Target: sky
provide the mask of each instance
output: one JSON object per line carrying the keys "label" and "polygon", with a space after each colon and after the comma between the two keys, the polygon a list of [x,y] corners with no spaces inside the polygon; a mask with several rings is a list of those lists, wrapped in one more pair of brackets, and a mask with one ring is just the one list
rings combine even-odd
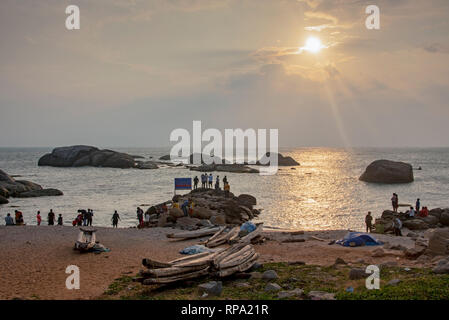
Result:
{"label": "sky", "polygon": [[[168,146],[171,131],[177,128],[192,130],[192,120],[201,120],[203,128],[279,129],[279,146],[292,147],[313,146],[336,147],[376,146],[381,147],[428,147],[449,146],[449,1],[441,0],[195,0],[1,0],[0,8],[0,146],[11,147],[87,144],[102,147],[145,147]],[[66,30],[67,5],[80,6],[81,30]],[[377,5],[380,10],[380,30],[370,30],[365,27],[367,5]],[[306,42],[310,37],[321,42],[319,52],[309,51]]]}

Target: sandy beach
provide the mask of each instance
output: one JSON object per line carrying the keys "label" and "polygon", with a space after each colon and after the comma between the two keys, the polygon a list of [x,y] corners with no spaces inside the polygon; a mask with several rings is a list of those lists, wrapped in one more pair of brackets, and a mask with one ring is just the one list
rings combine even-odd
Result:
{"label": "sandy beach", "polygon": [[[1,268],[0,279],[0,299],[94,299],[100,297],[115,279],[124,275],[135,275],[141,268],[141,258],[148,257],[162,261],[167,261],[180,257],[179,250],[187,246],[198,243],[201,239],[196,239],[185,241],[174,241],[166,239],[166,234],[174,231],[170,228],[150,228],[146,229],[126,228],[97,228],[97,240],[110,249],[110,252],[97,254],[92,253],[80,254],[72,249],[78,234],[78,228],[68,227],[29,226],[15,227],[0,226],[0,237],[3,247],[0,253]],[[260,245],[254,245],[260,256],[259,262],[290,262],[301,261],[307,264],[332,265],[338,257],[351,264],[363,259],[366,264],[378,264],[390,261],[396,261],[398,265],[409,266],[419,266],[419,262],[405,259],[400,251],[386,250],[387,256],[372,258],[372,251],[380,246],[350,248],[337,245],[328,245],[328,241],[342,238],[347,230],[306,232],[302,234],[292,236],[287,230],[267,230],[263,232],[268,241]],[[68,290],[65,286],[67,275],[64,270],[70,265],[75,265],[80,268],[81,284],[80,290]],[[399,244],[411,248],[415,242],[409,237],[395,237],[387,235],[376,235],[377,239],[392,244]],[[302,242],[285,243],[281,241],[292,238],[306,240]]]}

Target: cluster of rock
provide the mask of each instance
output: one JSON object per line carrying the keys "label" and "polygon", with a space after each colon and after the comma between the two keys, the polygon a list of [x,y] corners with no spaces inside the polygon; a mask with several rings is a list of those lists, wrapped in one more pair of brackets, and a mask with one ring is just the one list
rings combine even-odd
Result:
{"label": "cluster of rock", "polygon": [[449,226],[449,208],[444,209],[436,208],[429,211],[429,215],[426,217],[418,217],[410,218],[407,213],[401,212],[395,212],[390,210],[386,210],[382,213],[381,217],[375,220],[375,226],[376,230],[381,230],[385,232],[393,231],[393,220],[396,216],[401,220],[403,227],[404,227],[410,230],[425,230],[431,228],[435,228],[440,227]]}
{"label": "cluster of rock", "polygon": [[30,197],[51,196],[56,196],[63,195],[62,191],[55,189],[51,188],[45,189],[41,186],[35,183],[29,181],[23,180],[16,180],[12,177],[0,169],[0,204],[5,204],[9,202],[6,198],[13,197],[26,198]]}
{"label": "cluster of rock", "polygon": [[[231,163],[227,161],[216,156],[213,157],[213,164],[206,164],[204,160],[204,154],[191,154],[187,160],[187,164],[197,164],[194,160],[195,157],[200,161],[201,165],[190,167],[190,170],[196,171],[207,172],[219,171],[223,172],[240,173],[259,173],[259,170],[248,166],[248,165],[261,166],[266,165],[270,165],[269,159],[270,155],[270,152],[267,152],[262,158],[254,163],[247,162],[240,164],[235,163]],[[281,154],[275,154],[277,157],[278,166],[299,166],[300,164],[290,156],[284,156]],[[160,156],[159,160],[166,161],[171,161],[170,155],[165,155],[161,157]]]}
{"label": "cluster of rock", "polygon": [[195,167],[190,167],[190,170],[194,171],[207,172],[211,172],[216,171],[220,172],[241,173],[259,173],[259,170],[254,168],[248,167],[247,165],[239,164],[202,164],[202,165]]}
{"label": "cluster of rock", "polygon": [[398,162],[387,160],[376,160],[369,165],[366,169],[364,173],[360,176],[359,180],[367,182],[376,183],[394,184],[397,183],[409,183],[414,181],[413,169],[411,165],[407,163],[402,162]]}
{"label": "cluster of rock", "polygon": [[38,164],[40,166],[67,167],[79,167],[88,166],[99,167],[122,168],[156,169],[158,168],[157,164],[152,161],[136,161],[135,158],[143,158],[140,156],[136,156],[105,149],[104,150],[91,146],[79,145],[54,148],[51,153],[46,154],[39,159]]}
{"label": "cluster of rock", "polygon": [[173,227],[186,230],[194,230],[202,227],[206,227],[216,225],[239,225],[254,218],[260,214],[260,211],[254,208],[256,204],[256,198],[247,194],[242,194],[237,197],[230,192],[227,197],[225,192],[221,190],[199,188],[185,195],[175,195],[171,201],[177,202],[181,205],[185,200],[189,200],[193,201],[194,205],[192,214],[186,217],[181,209],[177,208],[170,208],[167,212],[156,214],[154,207],[150,207],[147,211],[150,215],[150,226],[167,227]]}

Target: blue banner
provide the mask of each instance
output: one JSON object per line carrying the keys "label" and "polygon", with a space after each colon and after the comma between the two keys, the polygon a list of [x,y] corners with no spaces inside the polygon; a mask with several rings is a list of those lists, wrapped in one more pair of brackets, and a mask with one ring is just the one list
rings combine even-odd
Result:
{"label": "blue banner", "polygon": [[191,190],[192,188],[192,178],[175,178],[175,190]]}

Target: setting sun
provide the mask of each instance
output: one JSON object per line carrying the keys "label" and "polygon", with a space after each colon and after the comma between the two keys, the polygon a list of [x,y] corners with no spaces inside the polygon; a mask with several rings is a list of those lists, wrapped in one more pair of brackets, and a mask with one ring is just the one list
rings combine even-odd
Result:
{"label": "setting sun", "polygon": [[305,47],[304,45],[303,49],[312,53],[318,53],[323,47],[323,46],[320,39],[315,37],[309,37],[306,42]]}

